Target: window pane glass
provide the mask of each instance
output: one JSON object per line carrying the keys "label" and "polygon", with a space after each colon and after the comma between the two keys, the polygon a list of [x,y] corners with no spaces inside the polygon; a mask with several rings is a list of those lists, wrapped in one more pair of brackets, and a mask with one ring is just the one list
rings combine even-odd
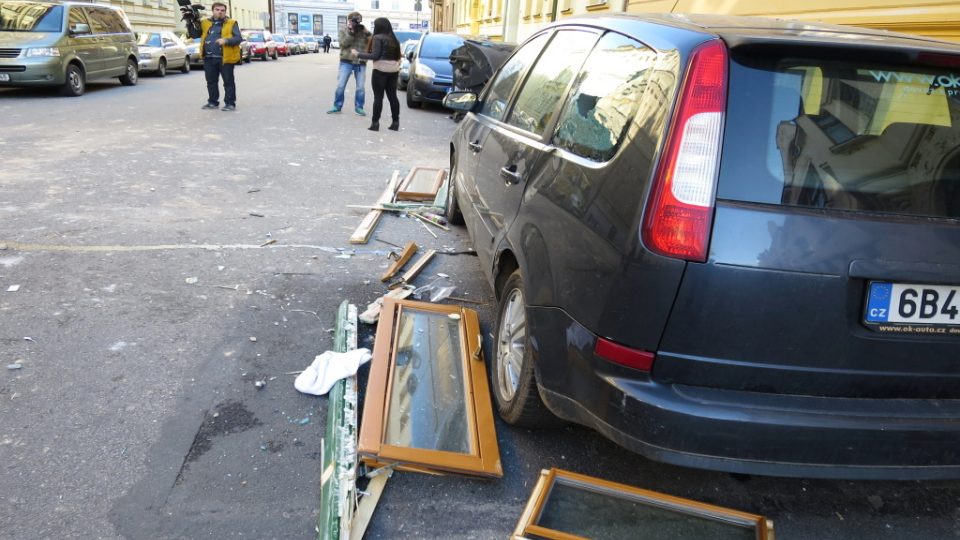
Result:
{"label": "window pane glass", "polygon": [[539,519],[536,524],[554,530],[598,540],[606,539],[659,540],[690,538],[708,538],[712,540],[756,540],[756,530],[662,508],[624,496],[590,490],[558,479],[550,491]]}
{"label": "window pane glass", "polygon": [[729,199],[793,206],[938,217],[960,218],[960,78],[960,70],[953,67],[886,65],[868,60],[844,61],[829,59],[764,56],[746,59],[735,56],[731,65],[730,91],[725,139],[737,143],[724,145],[718,196]]}
{"label": "window pane glass", "polygon": [[490,90],[486,96],[480,113],[498,120],[503,120],[511,94],[527,67],[535,60],[547,38],[547,34],[542,34],[525,45],[512,56],[502,68],[495,80],[491,83]]}
{"label": "window pane glass", "polygon": [[561,117],[555,139],[556,146],[595,161],[605,161],[612,158],[640,102],[650,68],[655,61],[655,53],[638,42],[618,34],[608,33],[600,41],[588,58],[580,75],[575,82]]}
{"label": "window pane glass", "polygon": [[447,314],[415,311],[403,309],[400,313],[396,338],[394,366],[389,401],[390,417],[385,419],[386,425],[384,443],[389,445],[469,454],[474,446],[470,435],[459,331],[460,320],[450,318]]}
{"label": "window pane glass", "polygon": [[531,133],[541,134],[552,119],[557,107],[558,102],[562,99],[568,85],[580,68],[583,60],[596,40],[596,35],[588,32],[562,31],[556,34],[533,68],[518,96],[509,118],[508,123]]}

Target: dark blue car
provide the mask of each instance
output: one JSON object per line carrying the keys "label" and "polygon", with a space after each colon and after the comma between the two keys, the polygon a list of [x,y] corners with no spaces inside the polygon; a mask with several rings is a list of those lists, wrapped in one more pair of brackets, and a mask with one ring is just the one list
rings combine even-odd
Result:
{"label": "dark blue car", "polygon": [[423,103],[441,104],[445,96],[451,89],[453,81],[453,69],[450,63],[450,53],[455,49],[463,44],[463,38],[455,34],[437,33],[429,32],[422,35],[418,45],[407,55],[410,63],[409,72],[409,79],[407,83],[406,104],[411,108],[420,108]]}
{"label": "dark blue car", "polygon": [[801,476],[916,479],[960,476],[960,45],[863,29],[776,20],[686,15],[623,15],[564,20],[529,37],[480,93],[451,92],[445,105],[467,112],[452,139],[449,214],[463,218],[499,304],[490,374],[496,406],[506,422],[527,427],[555,423],[557,417],[592,427],[623,446],[662,462],[734,472]]}

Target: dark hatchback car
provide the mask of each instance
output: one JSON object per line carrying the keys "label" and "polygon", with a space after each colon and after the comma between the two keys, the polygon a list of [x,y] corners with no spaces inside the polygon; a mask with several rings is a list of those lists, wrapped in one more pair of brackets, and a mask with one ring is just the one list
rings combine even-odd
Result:
{"label": "dark hatchback car", "polygon": [[423,103],[441,104],[452,86],[453,70],[450,61],[450,53],[463,44],[463,37],[453,34],[428,32],[423,35],[414,50],[406,55],[410,63],[409,77],[406,87],[406,105],[411,108],[420,108]]}
{"label": "dark hatchback car", "polygon": [[451,143],[451,218],[460,211],[499,303],[490,373],[498,411],[508,423],[535,427],[560,418],[588,425],[620,444],[653,459],[688,466],[745,473],[846,478],[957,478],[960,470],[960,46],[907,36],[776,20],[670,15],[574,18],[532,35],[499,70],[481,94],[451,92],[446,105],[467,112]]}

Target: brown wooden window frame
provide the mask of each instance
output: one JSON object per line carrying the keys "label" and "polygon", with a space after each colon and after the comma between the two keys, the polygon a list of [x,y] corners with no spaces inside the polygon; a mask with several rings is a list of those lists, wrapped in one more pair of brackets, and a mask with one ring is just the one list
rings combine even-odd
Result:
{"label": "brown wooden window frame", "polygon": [[[456,305],[439,304],[386,298],[380,315],[367,387],[357,452],[367,465],[377,467],[393,463],[399,464],[397,468],[422,472],[448,472],[499,478],[503,475],[484,360],[481,349],[479,322],[476,311]],[[389,398],[396,359],[395,342],[401,314],[407,310],[459,316],[460,355],[465,381],[464,395],[467,406],[468,424],[470,432],[470,454],[389,445],[384,441],[386,434],[386,419],[390,417]]]}
{"label": "brown wooden window frame", "polygon": [[526,535],[553,540],[590,540],[584,537],[543,527],[536,524],[541,516],[554,486],[558,481],[574,488],[588,490],[592,488],[595,492],[611,496],[621,495],[625,498],[636,502],[683,515],[717,521],[755,531],[757,540],[774,540],[773,523],[765,517],[617,483],[560,469],[553,468],[542,471],[511,538],[517,540],[528,538]]}
{"label": "brown wooden window frame", "polygon": [[[395,201],[434,201],[439,190],[443,183],[446,176],[446,170],[437,168],[427,167],[414,167],[401,183],[397,191]],[[411,184],[416,180],[419,174],[427,173],[430,171],[435,171],[431,186],[429,191],[410,191]]]}

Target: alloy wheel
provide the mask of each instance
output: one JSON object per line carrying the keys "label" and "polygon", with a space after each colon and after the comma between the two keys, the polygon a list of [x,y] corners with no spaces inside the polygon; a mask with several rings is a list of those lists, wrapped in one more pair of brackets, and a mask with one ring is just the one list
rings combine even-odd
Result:
{"label": "alloy wheel", "polygon": [[509,294],[506,305],[503,311],[498,340],[496,368],[498,373],[498,386],[497,390],[504,401],[511,401],[516,394],[520,384],[520,378],[525,354],[526,342],[526,328],[525,305],[523,293],[520,289],[512,289]]}

